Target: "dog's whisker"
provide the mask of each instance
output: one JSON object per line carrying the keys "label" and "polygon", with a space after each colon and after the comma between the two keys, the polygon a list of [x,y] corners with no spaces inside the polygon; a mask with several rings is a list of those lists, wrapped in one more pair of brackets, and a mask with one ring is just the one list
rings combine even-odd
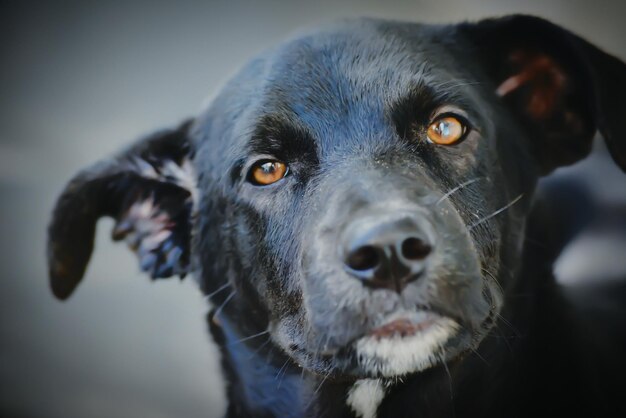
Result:
{"label": "dog's whisker", "polygon": [[468,228],[470,231],[477,226],[489,220],[508,209],[514,205],[516,203],[522,198],[524,194],[523,193],[519,195],[513,200],[506,205],[495,211],[489,215],[482,218],[475,222],[471,224]]}
{"label": "dog's whisker", "polygon": [[211,300],[209,299],[222,291],[226,289],[230,286],[230,283],[227,282],[227,283],[221,286],[216,290],[206,295],[205,296],[205,300],[207,301]]}
{"label": "dog's whisker", "polygon": [[498,280],[492,272],[484,268],[481,268],[481,271],[486,274],[490,278],[492,283],[497,287],[499,293],[503,295],[504,295],[504,290]]}
{"label": "dog's whisker", "polygon": [[214,316],[217,317],[218,317],[228,302],[235,296],[236,292],[236,290],[233,290],[226,298],[224,301],[218,308],[215,312]]}
{"label": "dog's whisker", "polygon": [[521,335],[521,334],[513,324],[503,316],[499,313],[496,312],[495,314],[501,322],[511,329],[517,338]]}
{"label": "dog's whisker", "polygon": [[325,340],[324,338],[323,343],[320,348],[321,348],[322,351],[327,351],[328,344],[330,340],[332,337],[330,332],[329,331],[326,335]]}
{"label": "dog's whisker", "polygon": [[482,85],[486,83],[484,82],[478,82],[480,81],[472,82],[460,82],[456,80],[449,80],[451,81],[439,83],[438,86],[442,88],[456,88],[466,86],[478,85]]}
{"label": "dog's whisker", "polygon": [[278,371],[274,379],[275,380],[277,380],[279,376],[280,376],[284,369],[286,369],[288,363],[290,359],[289,360],[289,356],[285,361],[281,367]]}
{"label": "dog's whisker", "polygon": [[300,383],[302,383],[304,381],[304,377],[305,371],[306,370],[304,366],[301,367],[300,379]]}
{"label": "dog's whisker", "polygon": [[474,348],[470,347],[470,350],[482,361],[488,366],[490,366],[490,363]]}
{"label": "dog's whisker", "polygon": [[444,194],[435,204],[435,206],[439,205],[441,202],[448,198],[453,194],[462,189],[482,179],[484,179],[484,177],[479,177],[472,179],[460,184]]}
{"label": "dog's whisker", "polygon": [[285,367],[281,376],[278,382],[277,389],[278,390],[279,390],[282,384],[283,380],[284,380],[287,373],[287,367]]}
{"label": "dog's whisker", "polygon": [[511,337],[507,337],[502,331],[499,327],[494,327],[496,331],[500,334],[500,339],[502,339],[510,352],[513,356],[515,353],[509,341],[509,339],[517,338],[515,336]]}
{"label": "dog's whisker", "polygon": [[311,394],[311,398],[307,404],[304,408],[302,412],[306,414],[306,412],[310,407],[316,399],[316,395],[320,390],[322,386],[331,373],[330,369],[328,372],[321,381],[319,385],[316,387],[315,391]]}
{"label": "dog's whisker", "polygon": [[450,396],[451,400],[454,400],[453,387],[453,380],[448,366],[446,361],[445,360],[445,356],[442,354],[439,355],[439,360],[443,366],[445,370],[449,380],[449,386]]}
{"label": "dog's whisker", "polygon": [[251,354],[248,358],[248,359],[252,359],[253,358],[266,346],[270,343],[272,337],[268,336],[265,342],[261,344],[261,345],[251,352]]}
{"label": "dog's whisker", "polygon": [[270,331],[268,330],[266,330],[253,335],[252,335],[230,343],[225,346],[231,346],[236,345],[245,341],[247,341],[258,337],[269,333]]}

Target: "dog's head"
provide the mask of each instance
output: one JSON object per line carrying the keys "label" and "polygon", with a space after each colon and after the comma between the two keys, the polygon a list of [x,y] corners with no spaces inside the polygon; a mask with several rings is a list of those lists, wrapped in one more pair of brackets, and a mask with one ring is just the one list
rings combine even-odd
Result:
{"label": "dog's head", "polygon": [[142,268],[156,278],[195,271],[203,288],[221,308],[217,320],[235,329],[242,339],[268,329],[273,343],[299,364],[313,372],[366,376],[397,376],[422,370],[476,347],[491,328],[515,276],[533,190],[539,176],[587,156],[595,131],[600,130],[617,164],[626,170],[626,144],[619,122],[626,114],[626,68],[624,64],[557,26],[537,18],[518,16],[455,26],[433,26],[372,20],[348,21],[303,35],[256,58],[233,79],[203,114],[174,130],[155,134],[115,158],[81,172],[66,188],[55,210],[50,229],[49,261],[53,292],[60,298],[68,297],[83,276],[92,248],[95,221],[105,214],[117,219],[113,238],[126,238],[139,255]]}

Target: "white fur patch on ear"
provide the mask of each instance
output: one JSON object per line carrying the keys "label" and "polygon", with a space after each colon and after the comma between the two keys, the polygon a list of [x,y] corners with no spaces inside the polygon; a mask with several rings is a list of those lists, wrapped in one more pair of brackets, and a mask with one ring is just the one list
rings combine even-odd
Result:
{"label": "white fur patch on ear", "polygon": [[376,412],[385,395],[385,388],[380,379],[363,379],[357,381],[348,392],[347,404],[355,413],[358,418],[376,418]]}
{"label": "white fur patch on ear", "polygon": [[193,165],[189,159],[185,158],[180,165],[176,164],[174,161],[168,160],[164,161],[161,170],[162,174],[169,180],[173,182],[177,185],[189,191],[191,195],[194,210],[196,209],[198,200],[198,193],[196,179],[196,174]]}
{"label": "white fur patch on ear", "polygon": [[124,238],[127,243],[132,249],[137,250],[142,246],[144,251],[149,251],[153,250],[162,244],[171,234],[170,225],[171,221],[168,215],[160,210],[155,202],[153,197],[150,196],[142,201],[138,201],[130,206],[126,213],[115,226],[112,235],[114,239],[120,239]]}
{"label": "white fur patch on ear", "polygon": [[496,90],[496,94],[500,97],[502,97],[508,94],[517,89],[527,81],[521,74],[520,74],[509,77],[500,84]]}
{"label": "white fur patch on ear", "polygon": [[185,158],[178,164],[172,160],[168,159],[162,159],[155,165],[141,158],[135,158],[130,161],[134,166],[137,172],[143,177],[160,181],[171,183],[189,191],[191,196],[193,207],[195,210],[198,199],[198,195],[195,170],[193,165],[189,159]]}
{"label": "white fur patch on ear", "polygon": [[458,323],[448,318],[440,317],[428,328],[413,335],[407,336],[396,335],[392,337],[380,338],[373,336],[366,336],[356,342],[356,351],[361,367],[369,373],[381,375],[387,377],[392,377],[425,370],[440,361],[440,353],[443,346],[448,339],[458,331]]}

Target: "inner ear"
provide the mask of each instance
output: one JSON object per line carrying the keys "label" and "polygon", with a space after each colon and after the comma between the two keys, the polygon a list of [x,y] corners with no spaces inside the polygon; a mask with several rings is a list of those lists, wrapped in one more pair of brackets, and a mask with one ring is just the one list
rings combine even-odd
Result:
{"label": "inner ear", "polygon": [[523,101],[526,113],[531,117],[537,120],[544,120],[550,118],[558,107],[563,104],[564,95],[567,85],[567,80],[565,72],[555,60],[546,54],[519,50],[510,54],[509,59],[512,74],[501,83],[495,92],[502,97],[519,90],[525,90]]}
{"label": "inner ear", "polygon": [[522,48],[518,48],[509,53],[502,72],[496,92],[522,121],[534,139],[532,147],[545,173],[557,166],[571,164],[590,151],[591,141],[595,131],[592,109],[590,107],[591,98],[583,76],[577,73],[575,67],[561,61],[554,55],[546,52]]}

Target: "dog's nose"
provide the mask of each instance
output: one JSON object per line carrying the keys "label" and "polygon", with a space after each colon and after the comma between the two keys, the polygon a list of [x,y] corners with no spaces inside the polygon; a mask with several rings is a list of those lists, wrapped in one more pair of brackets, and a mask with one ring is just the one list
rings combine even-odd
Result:
{"label": "dog's nose", "polygon": [[426,260],[432,249],[432,245],[425,232],[420,228],[415,220],[409,217],[379,222],[371,220],[357,221],[347,227],[343,237],[343,261],[346,269],[352,276],[361,280],[365,285],[377,288],[385,288],[401,292],[411,281],[416,280],[425,268]]}

